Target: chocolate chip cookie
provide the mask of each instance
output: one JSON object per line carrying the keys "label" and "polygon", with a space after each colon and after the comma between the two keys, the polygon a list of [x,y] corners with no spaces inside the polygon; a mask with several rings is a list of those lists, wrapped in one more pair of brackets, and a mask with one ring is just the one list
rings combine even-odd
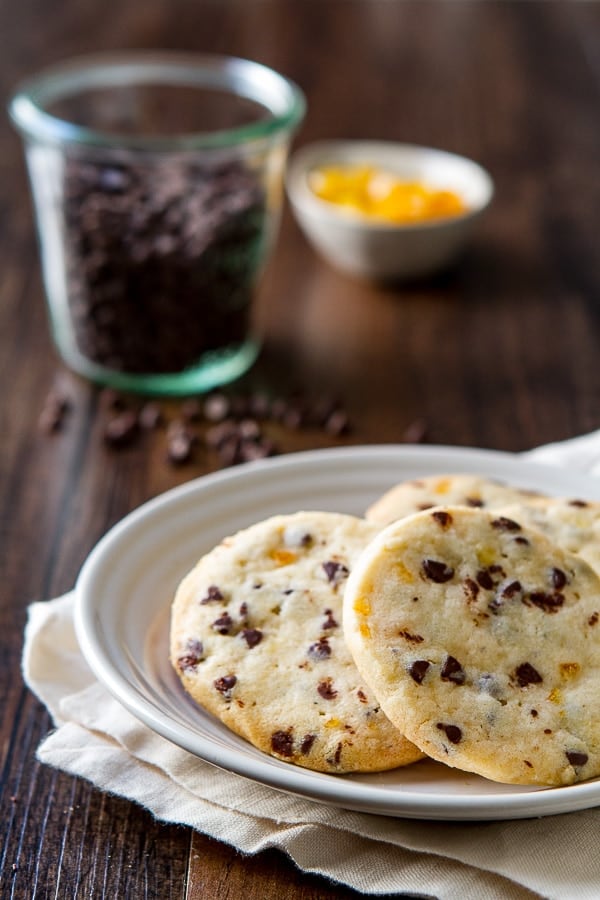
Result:
{"label": "chocolate chip cookie", "polygon": [[379,528],[355,517],[322,512],[302,512],[270,518],[228,538],[204,557],[178,587],[172,610],[171,661],[185,688],[195,700],[234,731],[271,756],[311,769],[332,773],[385,770],[416,761],[423,754],[392,725],[358,671],[344,641],[342,625],[342,601],[344,586],[357,557]]}
{"label": "chocolate chip cookie", "polygon": [[376,536],[357,560],[347,583],[344,604],[345,637],[361,673],[393,723],[426,754],[449,765],[509,784],[563,785],[600,775],[600,578],[584,560],[558,547],[539,531],[525,527],[519,521],[487,510],[455,506],[439,507],[401,519]]}

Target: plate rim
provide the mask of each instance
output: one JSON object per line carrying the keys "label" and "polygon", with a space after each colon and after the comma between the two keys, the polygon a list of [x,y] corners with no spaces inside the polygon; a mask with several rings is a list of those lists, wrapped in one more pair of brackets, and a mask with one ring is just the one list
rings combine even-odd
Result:
{"label": "plate rim", "polygon": [[[407,464],[414,457],[460,463],[463,472],[472,471],[462,465],[483,460],[517,468],[525,477],[557,470],[557,474],[584,485],[595,486],[592,476],[544,461],[528,460],[527,455],[487,449],[444,445],[371,444],[333,447],[289,453],[200,476],[161,493],[138,506],[109,528],[92,549],[81,567],[74,589],[74,626],[81,652],[96,678],[132,715],[155,732],[195,756],[221,769],[285,793],[343,808],[401,818],[432,820],[473,821],[516,819],[569,812],[600,804],[600,780],[534,790],[517,790],[485,796],[474,794],[428,794],[407,787],[399,794],[373,796],[373,788],[368,784],[344,781],[343,777],[316,772],[277,761],[265,754],[265,760],[239,756],[234,748],[215,747],[213,739],[191,731],[187,733],[170,716],[168,710],[154,705],[132,682],[127,680],[104,650],[97,631],[98,610],[94,606],[92,587],[97,568],[127,532],[171,505],[175,506],[196,493],[215,489],[267,473],[339,460],[382,459]],[[600,500],[600,480],[595,490]]]}

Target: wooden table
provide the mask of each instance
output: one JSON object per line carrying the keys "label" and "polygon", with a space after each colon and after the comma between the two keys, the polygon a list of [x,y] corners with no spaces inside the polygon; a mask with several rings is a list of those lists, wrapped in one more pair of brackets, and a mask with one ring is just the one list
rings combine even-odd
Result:
{"label": "wooden table", "polygon": [[[392,139],[442,147],[476,158],[494,174],[496,199],[463,260],[454,269],[425,282],[385,289],[345,278],[316,258],[286,211],[277,251],[264,282],[265,353],[236,391],[246,393],[259,386],[315,398],[333,394],[341,398],[353,425],[348,435],[336,436],[315,428],[270,427],[282,452],[329,445],[403,441],[424,421],[429,442],[518,451],[600,427],[600,253],[597,246],[600,215],[600,6],[593,4],[396,0],[145,0],[111,4],[23,0],[0,11],[3,46],[0,75],[5,97],[17,80],[43,65],[80,52],[127,47],[156,47],[233,53],[263,61],[298,81],[308,96],[308,115],[296,143],[331,137]],[[145,810],[36,763],[34,750],[51,726],[48,714],[22,684],[19,666],[27,603],[67,591],[97,538],[128,511],[159,492],[218,467],[216,458],[202,451],[186,466],[167,465],[160,435],[115,452],[102,439],[106,413],[98,390],[66,372],[53,350],[46,321],[28,189],[18,140],[4,120],[1,127],[0,359],[1,382],[0,501],[1,544],[0,671],[1,675],[0,896],[13,897],[287,898],[337,898],[353,893],[301,873],[275,850],[245,860],[226,845],[185,829],[157,823]],[[68,391],[72,405],[60,431],[41,433],[38,417],[52,384]]]}

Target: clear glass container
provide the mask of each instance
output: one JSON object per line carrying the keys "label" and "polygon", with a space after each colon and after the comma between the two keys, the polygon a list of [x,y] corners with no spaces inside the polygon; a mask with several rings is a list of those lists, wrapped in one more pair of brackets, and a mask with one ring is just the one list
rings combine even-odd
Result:
{"label": "clear glass container", "polygon": [[23,137],[37,221],[44,282],[55,343],[66,364],[91,380],[125,391],[180,395],[206,391],[237,378],[252,365],[260,348],[253,317],[253,301],[260,276],[275,241],[282,202],[282,178],[291,137],[304,116],[305,100],[297,85],[259,63],[235,58],[164,53],[132,53],[77,59],[44,71],[16,90],[9,107],[12,120]]}

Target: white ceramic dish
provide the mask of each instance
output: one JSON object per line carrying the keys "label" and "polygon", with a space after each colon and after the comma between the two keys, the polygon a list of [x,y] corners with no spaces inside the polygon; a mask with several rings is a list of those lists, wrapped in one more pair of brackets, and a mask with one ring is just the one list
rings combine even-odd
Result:
{"label": "white ceramic dish", "polygon": [[[491,201],[493,194],[493,183],[489,174],[476,163],[464,157],[427,147],[376,141],[328,141],[307,145],[296,152],[291,159],[287,170],[286,187],[296,217],[307,238],[316,250],[334,266],[350,274],[377,280],[404,279],[428,275],[451,262],[464,247],[478,218]],[[380,222],[357,216],[316,196],[309,186],[308,175],[316,166],[338,164],[368,164],[378,166],[407,180],[425,182],[433,187],[456,191],[466,203],[469,211],[459,216],[407,225]]]}
{"label": "white ceramic dish", "polygon": [[510,454],[444,447],[376,446],[314,451],[251,464],[192,481],[145,504],[114,527],[94,549],[82,568],[76,587],[75,625],[82,650],[94,673],[123,705],[153,730],[206,761],[274,788],[336,806],[391,816],[426,819],[476,820],[520,818],[555,814],[600,805],[600,779],[567,787],[539,789],[499,784],[428,761],[386,773],[340,777],[312,772],[268,757],[232,733],[186,696],[168,661],[169,604],[178,581],[204,553],[226,535],[270,515],[312,508],[359,514],[390,486],[406,478],[437,473],[472,472],[550,493],[600,500],[600,482],[559,468],[530,463]]}

